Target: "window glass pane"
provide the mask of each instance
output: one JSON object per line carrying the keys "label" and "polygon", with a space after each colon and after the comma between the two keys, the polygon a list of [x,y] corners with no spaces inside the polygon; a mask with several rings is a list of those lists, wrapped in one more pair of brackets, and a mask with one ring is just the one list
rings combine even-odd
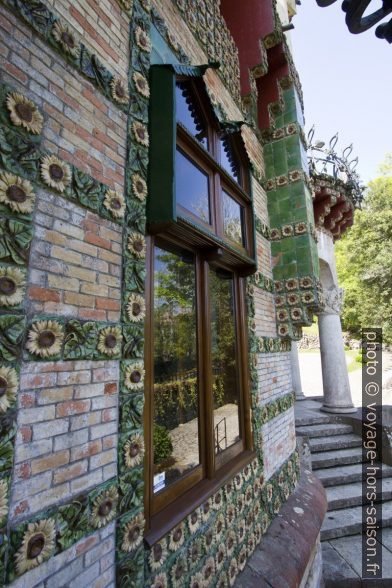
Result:
{"label": "window glass pane", "polygon": [[154,494],[164,489],[200,463],[199,450],[197,347],[196,320],[195,262],[192,254],[185,252],[171,252],[155,247],[154,290],[154,426],[153,430],[154,472]]}
{"label": "window glass pane", "polygon": [[183,124],[186,128],[206,149],[208,148],[207,127],[201,115],[200,114],[198,105],[193,93],[191,86],[185,82],[176,82],[176,115],[177,121]]}
{"label": "window glass pane", "polygon": [[176,194],[177,204],[179,204],[207,223],[210,223],[209,196],[209,186],[208,175],[193,163],[177,148],[176,155]]}
{"label": "window glass pane", "polygon": [[231,144],[231,142],[228,136],[224,136],[219,138],[220,156],[220,161],[221,165],[227,172],[238,184],[242,184],[241,180],[240,163],[238,158]]}
{"label": "window glass pane", "polygon": [[243,217],[244,211],[243,207],[226,192],[222,189],[223,222],[224,226],[224,232],[225,236],[239,244],[244,246],[243,229]]}
{"label": "window glass pane", "polygon": [[239,404],[240,396],[238,382],[235,325],[234,298],[234,287],[232,275],[226,271],[209,269],[209,281],[211,312],[211,343],[213,378],[214,417],[214,433],[215,453],[220,453],[240,439],[240,411]]}

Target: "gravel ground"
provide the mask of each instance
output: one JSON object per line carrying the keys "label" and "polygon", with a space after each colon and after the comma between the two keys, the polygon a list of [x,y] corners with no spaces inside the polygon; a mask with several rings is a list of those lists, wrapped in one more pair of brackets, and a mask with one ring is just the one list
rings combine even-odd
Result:
{"label": "gravel ground", "polygon": [[[320,352],[316,351],[314,352],[299,352],[299,359],[303,392],[305,396],[323,396],[322,376]],[[388,352],[383,352],[383,381],[386,385],[383,391],[383,405],[392,405],[392,353]],[[361,406],[362,388],[362,370],[358,369],[349,373],[349,379],[353,402],[356,407]],[[352,359],[348,357],[347,362],[349,363]]]}

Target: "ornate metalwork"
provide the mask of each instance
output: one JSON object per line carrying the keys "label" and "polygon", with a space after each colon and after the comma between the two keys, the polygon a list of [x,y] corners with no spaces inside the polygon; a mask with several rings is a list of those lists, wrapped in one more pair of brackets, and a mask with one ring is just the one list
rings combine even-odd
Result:
{"label": "ornate metalwork", "polygon": [[[372,0],[344,0],[342,3],[342,9],[346,14],[346,23],[348,28],[351,33],[356,34],[364,32],[374,26],[392,12],[392,0],[382,0],[382,7],[364,16]],[[387,23],[383,23],[377,27],[375,33],[378,38],[384,39],[392,44],[392,19]],[[316,0],[317,4],[322,7],[326,7],[331,5],[337,0]]]}
{"label": "ornate metalwork", "polygon": [[360,177],[356,169],[358,162],[358,157],[350,159],[353,151],[353,143],[343,149],[340,156],[335,149],[338,142],[338,132],[331,139],[327,147],[323,141],[314,140],[315,130],[313,125],[308,134],[308,152],[309,166],[311,175],[324,175],[329,176],[341,182],[345,185],[346,191],[350,192],[351,199],[356,207],[360,208],[363,197],[364,187],[361,183]]}

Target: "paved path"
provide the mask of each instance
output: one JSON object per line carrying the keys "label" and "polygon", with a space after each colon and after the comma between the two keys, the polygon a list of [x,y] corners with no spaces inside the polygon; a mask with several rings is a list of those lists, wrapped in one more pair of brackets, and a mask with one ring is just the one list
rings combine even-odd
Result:
{"label": "paved path", "polygon": [[[302,388],[305,396],[323,396],[323,390],[320,352],[315,350],[315,352],[299,352],[299,361],[301,374]],[[383,374],[384,382],[387,378],[389,382],[387,387],[383,392],[383,405],[387,404],[392,405],[392,354],[384,352],[383,355]],[[356,407],[361,406],[362,372],[361,368],[349,373],[349,379],[353,402]],[[348,362],[352,361],[350,357]]]}

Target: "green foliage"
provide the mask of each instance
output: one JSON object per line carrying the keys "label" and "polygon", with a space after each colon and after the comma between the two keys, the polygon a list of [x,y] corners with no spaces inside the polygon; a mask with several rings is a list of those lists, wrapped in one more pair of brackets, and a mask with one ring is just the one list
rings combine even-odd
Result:
{"label": "green foliage", "polygon": [[356,211],[354,226],[336,244],[337,268],[340,282],[345,291],[345,298],[342,319],[344,328],[354,333],[365,327],[382,327],[384,342],[392,343],[392,274],[391,270],[392,264],[392,156],[388,155],[380,170],[383,175],[370,182],[365,197],[362,211]]}
{"label": "green foliage", "polygon": [[97,335],[97,325],[93,322],[82,323],[76,320],[70,320],[67,324],[66,329],[66,333],[64,349],[64,359],[92,359],[96,345]]}
{"label": "green foliage", "polygon": [[0,317],[0,359],[7,361],[13,361],[19,357],[20,353],[20,343],[21,345],[25,324],[25,318],[18,315],[4,315]]}
{"label": "green foliage", "polygon": [[16,425],[12,424],[8,430],[3,430],[3,423],[1,423],[2,427],[2,433],[0,439],[0,471],[1,473],[11,469],[13,462],[13,443],[16,431]]}
{"label": "green foliage", "polygon": [[154,429],[153,435],[154,457],[154,463],[158,463],[169,458],[171,455],[173,450],[173,446],[169,432],[164,426],[155,424]]}
{"label": "green foliage", "polygon": [[59,507],[58,536],[58,542],[63,550],[68,548],[81,538],[87,535],[89,531],[88,503],[87,496],[82,496],[69,504]]}
{"label": "green foliage", "polygon": [[26,263],[28,259],[28,255],[30,244],[32,237],[32,229],[28,225],[12,219],[8,220],[4,219],[0,219],[0,259],[4,261],[9,261],[21,265]]}

